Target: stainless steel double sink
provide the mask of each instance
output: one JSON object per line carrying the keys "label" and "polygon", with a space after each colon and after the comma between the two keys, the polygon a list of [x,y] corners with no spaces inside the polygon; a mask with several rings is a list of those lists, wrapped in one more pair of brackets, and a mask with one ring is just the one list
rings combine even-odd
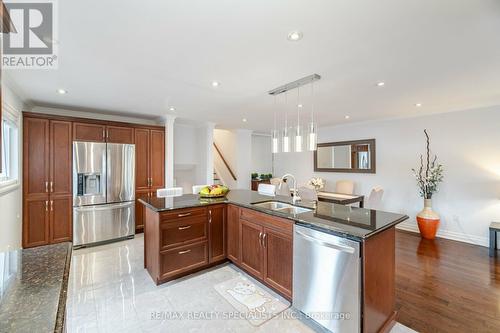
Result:
{"label": "stainless steel double sink", "polygon": [[296,215],[298,214],[312,211],[312,209],[311,209],[300,207],[295,206],[290,204],[277,201],[265,201],[267,202],[255,203],[251,205],[262,208],[279,212],[291,214]]}

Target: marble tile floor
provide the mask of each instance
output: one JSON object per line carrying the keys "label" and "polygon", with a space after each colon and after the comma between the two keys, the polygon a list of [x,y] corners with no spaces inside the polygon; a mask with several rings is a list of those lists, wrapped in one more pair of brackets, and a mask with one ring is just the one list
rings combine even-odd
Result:
{"label": "marble tile floor", "polygon": [[[242,275],[279,298],[280,296],[256,281],[232,264],[224,264],[156,287],[143,265],[143,235],[138,235],[133,239],[86,249],[74,250],[72,260],[67,305],[67,329],[68,333],[99,332],[230,332],[321,332],[322,330],[309,320],[297,319],[297,313],[291,309],[285,310],[283,314],[268,321],[259,327],[252,326],[247,320],[231,317],[236,311],[224,298],[217,293],[213,286],[226,280]],[[408,333],[414,331],[398,323],[390,333]]]}

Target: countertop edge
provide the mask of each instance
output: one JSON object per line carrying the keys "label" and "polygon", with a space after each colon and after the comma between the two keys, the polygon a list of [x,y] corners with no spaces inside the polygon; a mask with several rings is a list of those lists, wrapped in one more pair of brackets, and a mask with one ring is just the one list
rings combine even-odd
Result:
{"label": "countertop edge", "polygon": [[362,242],[367,239],[393,227],[410,218],[406,214],[396,220],[379,229],[362,236],[353,235],[347,232],[340,230],[336,230],[329,228],[322,227],[316,224],[302,220],[299,218],[295,218],[291,216],[284,215],[271,211],[272,210],[260,209],[252,205],[247,205],[229,200],[227,197],[225,201],[209,202],[196,206],[188,205],[184,207],[159,209],[140,198],[137,200],[150,209],[158,213],[180,209],[183,209],[197,207],[202,207],[219,204],[232,204],[236,206],[245,208],[280,218],[286,219],[291,221],[295,224],[306,226],[310,227],[310,228],[349,239]]}
{"label": "countertop edge", "polygon": [[54,332],[57,333],[63,333],[65,325],[66,317],[66,305],[68,290],[69,278],[73,245],[72,247],[72,242],[68,242],[68,252],[66,258],[65,266],[64,270],[63,279],[61,285],[61,289],[60,293],[55,325]]}

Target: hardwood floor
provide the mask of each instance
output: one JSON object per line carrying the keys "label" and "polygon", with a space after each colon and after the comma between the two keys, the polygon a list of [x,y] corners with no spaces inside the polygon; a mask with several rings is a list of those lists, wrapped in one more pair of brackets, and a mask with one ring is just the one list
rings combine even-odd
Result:
{"label": "hardwood floor", "polygon": [[433,241],[423,240],[416,234],[398,231],[396,235],[396,306],[399,312],[398,321],[407,326],[420,332],[500,332],[500,256],[496,259],[488,257],[488,248],[444,239],[437,239]]}

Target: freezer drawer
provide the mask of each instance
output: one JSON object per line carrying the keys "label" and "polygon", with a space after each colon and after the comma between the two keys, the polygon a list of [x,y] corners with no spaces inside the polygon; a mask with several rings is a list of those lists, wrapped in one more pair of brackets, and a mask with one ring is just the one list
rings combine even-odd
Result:
{"label": "freezer drawer", "polygon": [[73,245],[77,247],[94,243],[108,241],[135,235],[135,202],[131,201],[117,204],[107,204],[94,206],[74,207],[73,212]]}
{"label": "freezer drawer", "polygon": [[305,227],[294,225],[293,278],[293,306],[332,332],[360,332],[361,326],[361,269],[360,246],[358,242],[339,237]]}

